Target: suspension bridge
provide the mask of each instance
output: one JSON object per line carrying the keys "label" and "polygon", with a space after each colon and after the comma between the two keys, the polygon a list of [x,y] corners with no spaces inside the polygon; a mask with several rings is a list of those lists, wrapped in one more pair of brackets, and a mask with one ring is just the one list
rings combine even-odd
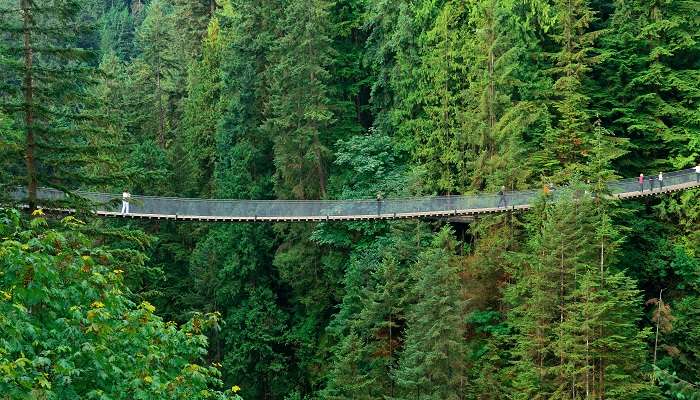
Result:
{"label": "suspension bridge", "polygon": [[[36,194],[41,203],[52,204],[66,203],[74,195],[92,201],[94,213],[99,216],[122,218],[189,221],[235,222],[291,222],[381,220],[420,218],[436,218],[474,217],[479,215],[529,209],[543,189],[506,192],[502,194],[482,194],[451,196],[433,196],[400,198],[353,200],[240,200],[187,198],[131,195],[129,214],[120,214],[121,194],[77,191],[70,195],[56,189],[40,188]],[[637,178],[623,179],[607,183],[609,194],[620,199],[626,199],[665,194],[700,186],[700,178],[693,168],[664,174],[663,188],[654,175],[654,188],[649,188],[649,180],[645,181],[642,189]],[[11,195],[14,200],[20,202],[27,197],[25,189],[19,189]],[[51,210],[71,214],[72,209],[51,206]],[[555,193],[561,188],[553,188]]]}

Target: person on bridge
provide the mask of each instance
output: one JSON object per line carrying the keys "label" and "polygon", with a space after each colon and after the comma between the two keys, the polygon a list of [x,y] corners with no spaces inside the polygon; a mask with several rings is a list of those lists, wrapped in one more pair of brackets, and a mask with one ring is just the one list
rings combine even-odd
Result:
{"label": "person on bridge", "polygon": [[700,164],[699,164],[695,167],[696,179],[697,183],[700,183]]}
{"label": "person on bridge", "polygon": [[129,201],[131,196],[127,189],[125,188],[122,195],[122,205],[121,214],[124,215],[129,214]]}
{"label": "person on bridge", "polygon": [[644,188],[644,174],[642,173],[640,173],[638,183],[639,181],[640,192],[643,192]]}
{"label": "person on bridge", "polygon": [[498,194],[500,198],[499,199],[498,208],[502,207],[501,206],[505,208],[507,207],[507,201],[505,191],[505,186],[501,186],[501,188],[497,194]]}
{"label": "person on bridge", "polygon": [[663,190],[663,172],[659,172],[659,174],[658,178],[660,190]]}
{"label": "person on bridge", "polygon": [[653,176],[649,176],[649,182],[650,190],[653,191],[654,189],[654,178]]}
{"label": "person on bridge", "polygon": [[551,184],[544,184],[543,188],[543,192],[545,196],[549,196],[552,192],[553,189]]}
{"label": "person on bridge", "polygon": [[376,196],[377,204],[377,215],[380,216],[381,214],[381,210],[382,198],[381,193],[378,192]]}

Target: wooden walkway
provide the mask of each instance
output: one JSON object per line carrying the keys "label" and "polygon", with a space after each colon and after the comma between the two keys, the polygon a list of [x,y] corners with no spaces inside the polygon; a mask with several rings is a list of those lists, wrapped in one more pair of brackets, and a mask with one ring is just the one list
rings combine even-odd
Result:
{"label": "wooden walkway", "polygon": [[[185,221],[233,222],[311,222],[388,220],[418,218],[444,218],[454,221],[467,222],[480,215],[527,210],[541,191],[506,192],[507,207],[502,206],[502,197],[494,194],[442,197],[424,197],[400,199],[372,200],[330,200],[320,201],[246,200],[191,199],[171,197],[143,196],[133,196],[131,203],[132,212],[124,215],[119,212],[120,195],[103,193],[81,192],[76,194],[95,202],[94,212],[97,216],[118,218]],[[663,190],[658,188],[658,180],[654,190],[649,190],[647,180],[641,192],[635,178],[609,182],[608,187],[613,196],[620,199],[629,199],[666,194],[700,186],[697,175],[692,169],[667,173]],[[56,204],[68,200],[64,193],[50,189],[40,189],[39,199]],[[72,209],[51,206],[53,212],[72,213]],[[23,193],[12,195],[21,202]]]}
{"label": "wooden walkway", "polygon": [[165,214],[154,214],[136,213],[122,214],[118,212],[102,211],[95,211],[96,215],[107,217],[139,219],[188,221],[223,222],[317,222],[350,221],[387,220],[426,218],[434,217],[439,218],[461,216],[475,216],[481,214],[491,214],[529,209],[531,205],[519,205],[510,207],[490,208],[483,208],[462,210],[436,211],[381,214],[326,216],[284,216],[280,217],[258,216],[208,216]]}

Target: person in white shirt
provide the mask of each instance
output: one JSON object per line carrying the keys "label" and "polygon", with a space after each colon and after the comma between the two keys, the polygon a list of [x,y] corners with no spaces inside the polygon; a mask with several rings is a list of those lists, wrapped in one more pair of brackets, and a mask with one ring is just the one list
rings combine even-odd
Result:
{"label": "person in white shirt", "polygon": [[700,183],[700,164],[699,164],[695,167],[696,179],[697,183]]}
{"label": "person in white shirt", "polygon": [[129,200],[131,196],[127,189],[125,188],[122,195],[122,206],[121,213],[122,215],[129,214]]}
{"label": "person in white shirt", "polygon": [[659,172],[659,174],[658,178],[659,182],[660,190],[663,190],[663,172]]}

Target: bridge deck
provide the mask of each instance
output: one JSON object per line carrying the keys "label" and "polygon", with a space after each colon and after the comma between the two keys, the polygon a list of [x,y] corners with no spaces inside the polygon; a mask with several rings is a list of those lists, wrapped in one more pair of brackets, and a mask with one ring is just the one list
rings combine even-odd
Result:
{"label": "bridge deck", "polygon": [[[228,222],[308,222],[380,220],[434,217],[461,219],[480,215],[528,209],[540,192],[531,190],[505,193],[506,206],[501,205],[502,198],[495,194],[484,194],[460,196],[426,197],[378,200],[327,200],[305,201],[270,200],[233,200],[199,199],[147,196],[133,196],[130,202],[130,214],[123,215],[119,212],[121,195],[90,192],[77,192],[77,194],[95,202],[95,215],[111,217],[164,220]],[[683,170],[665,174],[664,188],[660,189],[656,180],[656,189],[650,190],[646,181],[642,192],[636,178],[626,179],[608,183],[608,187],[613,196],[622,199],[627,199],[664,194],[700,186],[695,170]],[[38,195],[41,200],[58,202],[68,200],[65,193],[52,189],[40,189]],[[21,190],[12,195],[19,201],[27,195]],[[53,208],[58,211],[68,213],[74,211],[66,208]]]}

